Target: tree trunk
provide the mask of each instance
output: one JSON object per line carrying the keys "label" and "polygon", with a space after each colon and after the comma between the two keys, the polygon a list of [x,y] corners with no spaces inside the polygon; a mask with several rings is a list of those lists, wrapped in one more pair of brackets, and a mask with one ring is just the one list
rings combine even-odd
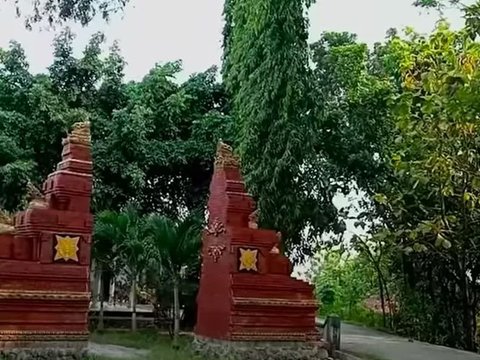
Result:
{"label": "tree trunk", "polygon": [[174,337],[173,344],[175,348],[178,348],[179,344],[178,344],[180,329],[180,311],[179,290],[179,283],[177,279],[175,279],[174,282],[173,295],[174,293]]}
{"label": "tree trunk", "polygon": [[463,278],[463,311],[464,343],[466,350],[473,351],[477,351],[476,333],[477,335],[476,322],[476,317],[475,306],[472,306],[472,304],[469,285],[469,281],[465,275]]}
{"label": "tree trunk", "polygon": [[473,309],[469,306],[468,308],[464,308],[464,317],[465,339],[465,345],[467,350],[472,351],[477,351],[476,340],[476,322],[475,315]]}
{"label": "tree trunk", "polygon": [[100,294],[100,305],[99,316],[99,320],[97,329],[101,331],[104,330],[104,301],[103,294]]}
{"label": "tree trunk", "polygon": [[92,308],[96,308],[99,302],[100,295],[99,294],[99,267],[96,261],[92,259],[91,270],[91,285],[90,283],[91,290],[91,294]]}
{"label": "tree trunk", "polygon": [[136,276],[132,277],[132,281],[131,288],[132,286],[131,293],[132,311],[131,324],[131,328],[132,332],[138,331],[137,330],[137,319],[136,308],[137,304],[136,283]]}
{"label": "tree trunk", "polygon": [[[385,299],[383,283],[380,273],[381,272],[378,272],[378,281],[380,294],[382,311],[383,317],[383,325],[385,329],[387,327],[386,316],[385,303]],[[380,271],[378,270],[377,268],[377,271]]]}
{"label": "tree trunk", "polygon": [[116,284],[115,277],[112,273],[112,275],[110,279],[110,283],[109,296],[108,303],[111,305],[115,306],[115,286]]}
{"label": "tree trunk", "polygon": [[99,300],[100,304],[99,313],[99,319],[97,329],[101,331],[104,330],[104,299],[103,292],[104,294],[103,283],[103,267],[100,267],[100,273],[98,281],[99,285]]}
{"label": "tree trunk", "polygon": [[383,276],[382,274],[382,281],[384,286],[385,294],[388,306],[389,326],[389,327],[392,331],[394,329],[393,316],[393,310],[392,301],[388,287],[387,282]]}

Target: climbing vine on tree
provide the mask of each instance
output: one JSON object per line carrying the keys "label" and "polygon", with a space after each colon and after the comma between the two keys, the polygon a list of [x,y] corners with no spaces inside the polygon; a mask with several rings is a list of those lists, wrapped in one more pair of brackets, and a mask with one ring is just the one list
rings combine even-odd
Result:
{"label": "climbing vine on tree", "polygon": [[[224,81],[232,100],[236,129],[236,146],[241,158],[248,187],[258,201],[261,221],[265,226],[281,230],[289,250],[297,250],[297,255],[311,254],[317,236],[330,229],[336,218],[336,211],[331,202],[333,196],[331,191],[323,187],[317,192],[308,185],[312,163],[316,158],[314,146],[315,135],[315,121],[311,88],[313,78],[308,63],[307,29],[308,23],[305,12],[311,1],[228,0],[225,9],[227,23],[225,28]],[[307,234],[302,231],[307,227],[311,228]]]}

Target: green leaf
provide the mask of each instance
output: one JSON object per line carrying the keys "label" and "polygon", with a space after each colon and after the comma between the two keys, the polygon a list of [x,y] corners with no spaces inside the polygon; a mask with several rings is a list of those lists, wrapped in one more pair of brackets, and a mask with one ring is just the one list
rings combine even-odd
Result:
{"label": "green leaf", "polygon": [[442,247],[445,249],[450,249],[451,247],[452,246],[450,241],[446,239],[444,239],[442,243]]}
{"label": "green leaf", "polygon": [[375,194],[373,197],[374,201],[375,201],[380,204],[383,205],[387,204],[387,199],[385,195],[383,194]]}

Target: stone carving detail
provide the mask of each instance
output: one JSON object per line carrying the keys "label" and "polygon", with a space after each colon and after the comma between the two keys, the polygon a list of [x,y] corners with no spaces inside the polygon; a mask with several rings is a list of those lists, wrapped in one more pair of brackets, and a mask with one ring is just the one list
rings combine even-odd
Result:
{"label": "stone carving detail", "polygon": [[80,237],[60,236],[56,235],[57,244],[55,248],[56,252],[54,260],[55,261],[61,260],[66,261],[72,260],[70,261],[78,262],[78,244],[80,240]]}
{"label": "stone carving detail", "polygon": [[217,146],[217,151],[215,161],[215,167],[221,168],[222,167],[238,167],[240,163],[238,156],[234,155],[232,147],[224,143],[220,140]]}
{"label": "stone carving detail", "polygon": [[210,246],[208,249],[208,255],[212,257],[215,263],[217,263],[219,259],[222,255],[226,248],[224,245],[213,245],[215,246]]}
{"label": "stone carving detail", "polygon": [[215,218],[215,220],[210,225],[207,230],[207,233],[216,237],[217,237],[221,234],[226,233],[226,230],[222,222],[217,218]]}
{"label": "stone carving detail", "polygon": [[90,126],[90,122],[86,121],[84,122],[80,122],[76,123],[72,126],[72,130],[70,135],[69,136],[69,141],[73,143],[80,144],[88,146],[90,146],[91,142]]}
{"label": "stone carving detail", "polygon": [[21,340],[36,341],[53,341],[62,338],[62,340],[88,340],[89,333],[81,331],[72,332],[56,331],[27,331],[8,330],[4,331],[0,331],[0,341],[17,341]]}
{"label": "stone carving detail", "polygon": [[279,251],[278,245],[274,245],[270,251],[270,254],[276,255],[280,254],[280,249]]}
{"label": "stone carving detail", "polygon": [[260,298],[254,298],[234,297],[232,300],[235,305],[244,305],[265,306],[269,307],[273,306],[280,307],[309,307],[315,310],[318,306],[318,302],[314,299],[306,300],[300,300],[278,299],[274,298],[270,299]]}
{"label": "stone carving detail", "polygon": [[277,255],[281,253],[280,252],[279,246],[282,242],[282,236],[281,232],[277,232],[276,235],[277,239],[277,243],[274,245],[270,251],[270,255],[271,254]]}
{"label": "stone carving detail", "polygon": [[15,290],[0,290],[0,299],[17,299],[40,300],[77,300],[90,301],[90,293],[84,292],[66,292],[44,291],[37,291]]}
{"label": "stone carving detail", "polygon": [[239,248],[240,254],[240,263],[239,270],[242,271],[242,270],[249,271],[257,272],[258,270],[257,266],[258,258],[258,250],[249,249],[245,249]]}
{"label": "stone carving detail", "polygon": [[258,221],[259,215],[259,211],[258,209],[249,215],[249,221],[248,225],[250,229],[258,229]]}
{"label": "stone carving detail", "polygon": [[0,210],[0,234],[2,234],[14,232],[15,228],[14,227],[14,223],[13,216],[6,211],[4,210]]}
{"label": "stone carving detail", "polygon": [[26,198],[28,202],[28,208],[44,208],[48,207],[48,205],[43,194],[33,183],[29,182],[27,184],[27,191]]}

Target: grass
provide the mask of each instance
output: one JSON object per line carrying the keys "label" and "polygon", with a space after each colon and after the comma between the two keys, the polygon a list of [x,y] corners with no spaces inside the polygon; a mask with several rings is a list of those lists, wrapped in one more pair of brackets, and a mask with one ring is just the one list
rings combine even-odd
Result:
{"label": "grass", "polygon": [[[91,341],[100,344],[118,345],[138,349],[148,350],[149,354],[145,357],[142,357],[142,360],[184,360],[188,359],[197,360],[205,360],[193,355],[191,348],[191,338],[185,336],[180,338],[180,348],[177,350],[172,347],[172,343],[169,337],[159,334],[155,331],[149,330],[142,330],[134,333],[123,331],[106,331],[93,333],[91,337]],[[95,357],[91,360],[116,360],[115,358],[101,357]],[[127,359],[130,360],[138,360],[138,358]]]}

